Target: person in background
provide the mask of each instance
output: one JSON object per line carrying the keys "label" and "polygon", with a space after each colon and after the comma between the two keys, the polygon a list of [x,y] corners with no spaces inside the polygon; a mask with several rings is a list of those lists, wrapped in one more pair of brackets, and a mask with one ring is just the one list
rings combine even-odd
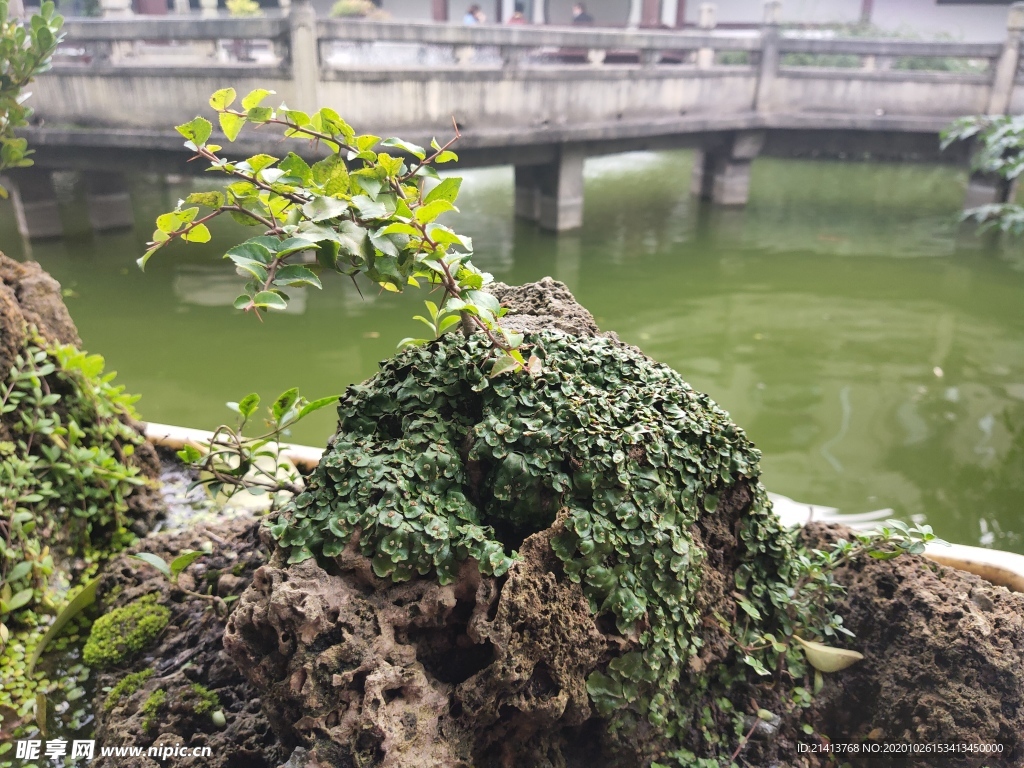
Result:
{"label": "person in background", "polygon": [[577,3],[573,5],[572,12],[572,24],[577,25],[589,25],[594,23],[594,19],[592,15],[588,13],[584,4],[582,3]]}
{"label": "person in background", "polygon": [[484,23],[486,21],[486,17],[481,8],[478,4],[473,4],[468,8],[463,20],[463,24],[468,25],[472,25]]}
{"label": "person in background", "polygon": [[520,2],[515,2],[514,11],[511,17],[505,22],[510,25],[524,25],[528,23],[524,12],[524,4]]}

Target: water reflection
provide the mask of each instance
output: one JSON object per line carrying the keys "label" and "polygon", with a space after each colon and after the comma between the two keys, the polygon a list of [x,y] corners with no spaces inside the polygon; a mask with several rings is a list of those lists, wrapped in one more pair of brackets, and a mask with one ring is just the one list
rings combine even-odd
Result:
{"label": "water reflection", "polygon": [[[187,264],[176,267],[171,289],[183,305],[192,305],[204,307],[232,307],[236,298],[241,294],[240,286],[244,284],[231,269],[225,269],[225,264]],[[307,300],[307,288],[299,286],[288,289],[289,305],[281,313],[302,315],[305,311]]]}
{"label": "water reflection", "polygon": [[[512,216],[512,170],[505,168],[467,172],[455,228],[475,239],[479,265],[507,283],[534,280],[548,274],[567,282],[603,325],[673,367],[728,409],[763,451],[768,488],[789,497],[860,514],[889,507],[905,519],[926,520],[950,540],[1024,551],[1024,312],[1024,249],[1017,245],[994,249],[960,237],[955,221],[964,186],[964,177],[952,169],[758,160],[754,166],[751,204],[740,212],[703,208],[688,195],[691,157],[684,152],[637,154],[587,161],[585,228],[557,239]],[[68,302],[89,347],[105,354],[127,387],[144,395],[139,408],[152,420],[210,428],[228,415],[222,404],[257,389],[265,398],[297,384],[309,397],[330,394],[370,375],[401,337],[413,334],[420,297],[383,295],[340,278],[325,280],[326,290],[306,293],[299,313],[256,320],[228,308],[242,282],[218,256],[249,232],[233,225],[215,231],[209,247],[179,248],[159,256],[142,276],[132,263],[151,231],[153,217],[189,191],[188,186],[141,180],[133,189],[137,231],[112,235],[77,234],[63,241],[34,244],[33,254],[77,295]],[[295,433],[297,441],[323,444],[334,425],[330,413]],[[7,206],[0,206],[0,245],[15,255],[23,254]]]}

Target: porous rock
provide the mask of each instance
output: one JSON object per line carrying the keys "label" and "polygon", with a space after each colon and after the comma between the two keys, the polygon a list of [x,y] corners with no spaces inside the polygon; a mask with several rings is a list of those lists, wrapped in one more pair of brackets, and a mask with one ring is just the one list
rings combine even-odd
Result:
{"label": "porous rock", "polygon": [[[826,676],[826,685],[814,704],[813,721],[835,742],[886,745],[1000,745],[1000,752],[910,755],[894,752],[872,755],[871,768],[893,765],[909,768],[943,765],[1017,768],[1024,764],[1024,595],[994,585],[970,573],[942,566],[919,556],[905,556],[889,561],[859,559],[838,570],[835,578],[848,589],[837,605],[846,625],[855,635],[852,645],[866,658],[839,674]],[[849,530],[816,522],[805,529],[802,536],[815,546],[828,545],[840,536],[850,540]]]}
{"label": "porous rock", "polygon": [[[612,618],[595,616],[579,583],[567,578],[551,544],[564,530],[565,515],[559,512],[551,526],[529,536],[518,546],[519,556],[504,577],[485,576],[472,558],[463,562],[453,583],[443,587],[431,576],[397,584],[377,577],[354,537],[341,555],[288,565],[281,550],[258,572],[226,626],[225,647],[260,692],[271,721],[286,742],[296,742],[309,750],[302,759],[309,765],[354,766],[644,766],[663,754],[667,744],[662,734],[641,718],[616,734],[596,711],[587,690],[587,677],[613,659],[639,648],[639,630],[623,633]],[[701,519],[689,533],[694,544],[707,551],[695,605],[705,614],[735,615],[733,572],[746,555],[747,543],[738,540],[741,522],[755,499],[745,480],[722,489],[716,513]],[[490,289],[510,311],[504,322],[509,327],[529,333],[553,328],[583,338],[601,335],[589,312],[577,304],[563,284],[547,279],[515,289],[500,285]],[[713,621],[700,629],[704,642],[689,668],[697,676],[725,660],[732,650],[721,628]],[[468,471],[468,496],[480,497],[479,477]],[[643,448],[632,446],[629,460],[645,461]],[[319,499],[323,492],[315,482],[310,492]],[[768,744],[762,754],[773,755],[776,746]],[[701,743],[700,732],[686,737]]]}
{"label": "porous rock", "polygon": [[554,329],[580,337],[590,337],[609,334],[602,334],[590,312],[577,302],[564,283],[546,277],[539,281],[521,286],[512,286],[502,283],[493,283],[486,288],[509,312],[502,321],[503,327],[523,333]]}
{"label": "porous rock", "polygon": [[[249,583],[255,570],[266,561],[266,552],[257,538],[258,523],[250,518],[237,518],[226,523],[148,536],[105,567],[97,596],[103,609],[108,611],[148,595],[172,612],[170,625],[144,650],[117,668],[98,672],[95,702],[97,743],[107,747],[142,747],[145,753],[131,761],[138,768],[208,766],[212,768],[274,768],[286,759],[290,748],[279,742],[262,711],[260,697],[224,651],[222,639],[226,617],[216,610],[210,601],[194,597],[177,588],[151,566],[128,556],[137,551],[151,552],[169,562],[182,551],[214,546],[212,551],[189,566],[179,579],[194,591],[206,591],[210,586],[230,583],[230,588],[213,592],[223,598],[235,598]],[[108,701],[107,691],[126,675],[148,670],[153,672],[136,689]],[[210,748],[210,756],[201,758],[186,754],[149,757],[150,747]],[[142,708],[149,697],[156,691],[163,691],[166,699],[149,723]],[[121,768],[126,758],[96,755],[95,768]],[[218,708],[225,714],[225,727],[218,727],[211,714]],[[202,700],[211,693],[217,696],[217,708]]]}

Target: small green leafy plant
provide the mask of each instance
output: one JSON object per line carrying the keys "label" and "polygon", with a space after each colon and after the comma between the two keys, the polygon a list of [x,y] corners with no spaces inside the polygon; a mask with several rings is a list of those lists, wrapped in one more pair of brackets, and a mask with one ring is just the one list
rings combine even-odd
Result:
{"label": "small green leafy plant", "polygon": [[48,579],[55,571],[50,545],[58,542],[93,560],[100,550],[116,550],[132,540],[125,515],[128,496],[145,481],[130,459],[144,439],[122,419],[135,414],[132,405],[136,399],[111,383],[113,374],[103,374],[103,357],[87,354],[69,345],[48,345],[38,339],[15,357],[14,365],[0,385],[0,418],[8,427],[9,440],[0,442],[0,588],[0,626],[16,611],[37,607],[54,610],[54,595],[49,593]]}
{"label": "small green leafy plant", "polygon": [[294,465],[283,457],[281,440],[295,424],[315,412],[338,402],[339,396],[324,397],[311,402],[301,396],[297,387],[280,394],[269,408],[264,430],[255,436],[245,436],[243,432],[257,412],[261,401],[258,394],[252,393],[238,402],[228,402],[228,407],[240,416],[235,427],[222,425],[215,430],[209,441],[200,445],[186,444],[177,455],[200,474],[193,484],[207,487],[212,495],[226,493],[228,497],[243,490],[255,495],[270,494],[270,511],[275,510],[284,499],[280,494],[284,491],[288,498],[302,492],[302,478]]}
{"label": "small green leafy plant", "polygon": [[[462,180],[439,177],[434,166],[458,159],[449,148],[459,135],[443,146],[433,140],[430,151],[400,139],[357,134],[333,109],[323,108],[311,115],[282,105],[276,108],[262,105],[272,92],[260,88],[246,95],[236,108],[236,92],[230,88],[217,91],[209,100],[225,137],[233,142],[245,126],[272,126],[283,131],[284,138],[311,142],[328,151],[329,155],[311,165],[292,151],[281,158],[262,153],[237,162],[220,156],[221,146],[212,142],[213,124],[202,116],[177,127],[194,155],[233,180],[221,191],[191,193],[176,209],[159,217],[152,241],[139,263],[140,267],[171,242],[205,243],[212,239],[207,223],[225,214],[243,224],[261,229],[261,233],[224,254],[247,281],[234,307],[256,313],[287,308],[290,289],[296,286],[322,287],[320,272],[331,271],[355,279],[359,274],[385,291],[400,292],[409,286],[439,289],[441,299],[429,307],[432,331],[440,334],[460,322],[465,333],[482,332],[497,353],[496,372],[527,365],[519,349],[523,337],[497,325],[503,311],[495,297],[481,289],[493,279],[471,264],[472,241],[438,221],[443,214],[454,210]],[[423,344],[427,339],[406,338],[400,345]]]}
{"label": "small green leafy plant", "polygon": [[[870,532],[855,532],[851,541],[840,539],[828,550],[797,550],[793,558],[794,568],[792,585],[774,598],[782,610],[781,632],[758,634],[756,630],[745,632],[736,637],[744,662],[761,675],[771,674],[758,652],[772,650],[779,670],[785,662],[798,662],[804,656],[818,672],[836,671],[854,662],[857,655],[819,643],[835,641],[842,636],[853,637],[853,633],[843,626],[842,617],[833,611],[834,601],[846,591],[834,578],[835,570],[862,556],[886,561],[904,554],[922,554],[929,543],[948,544],[935,536],[929,525],[910,526],[898,520],[888,520],[881,528]],[[755,628],[762,619],[759,611],[741,594],[736,594],[737,604],[753,621]],[[737,577],[738,589],[746,589],[750,569],[741,567]]]}
{"label": "small green leafy plant", "polygon": [[[33,166],[26,139],[15,136],[15,130],[27,126],[33,110],[24,103],[29,95],[23,90],[36,76],[50,70],[52,56],[63,37],[61,30],[64,20],[55,10],[55,4],[50,0],[43,3],[38,14],[33,16],[27,26],[9,15],[9,0],[0,0],[0,173],[7,169]],[[0,185],[0,198],[7,198],[7,191]]]}
{"label": "small green leafy plant", "polygon": [[223,613],[227,610],[226,605],[229,600],[238,599],[234,597],[224,599],[215,594],[195,591],[184,587],[180,582],[179,577],[191,564],[209,552],[201,550],[186,550],[181,552],[169,563],[163,558],[156,554],[145,552],[129,556],[146,563],[154,568],[167,579],[171,586],[187,595],[210,602],[215,609]]}

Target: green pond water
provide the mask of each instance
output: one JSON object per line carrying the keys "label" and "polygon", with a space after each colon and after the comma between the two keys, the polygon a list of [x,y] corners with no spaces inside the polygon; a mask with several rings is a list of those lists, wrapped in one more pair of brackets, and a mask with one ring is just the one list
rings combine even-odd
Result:
{"label": "green pond water", "polygon": [[[549,275],[566,282],[602,325],[680,371],[695,387],[713,395],[763,451],[764,482],[774,493],[855,513],[891,507],[899,518],[930,522],[949,541],[1024,551],[1024,244],[986,245],[957,233],[966,174],[948,168],[757,160],[749,207],[734,212],[703,208],[688,195],[690,153],[631,154],[587,161],[584,228],[556,238],[512,217],[512,169],[468,170],[454,227],[474,237],[478,264],[504,282],[519,283]],[[0,247],[12,256],[38,259],[71,293],[67,301],[88,349],[104,354],[122,384],[143,396],[137,407],[147,420],[211,429],[230,415],[223,404],[255,390],[267,399],[296,384],[310,398],[336,393],[371,375],[401,337],[419,334],[410,317],[420,309],[421,296],[381,295],[338,278],[294,301],[294,312],[269,316],[264,323],[229,308],[242,281],[218,257],[244,234],[241,227],[223,223],[210,244],[162,252],[143,275],[134,265],[156,217],[201,181],[172,185],[139,179],[133,185],[136,231],[104,235],[89,233],[79,189],[68,177],[60,186],[66,239],[32,244],[30,253],[17,236],[9,204],[0,205]],[[322,446],[332,431],[332,414],[323,413],[292,436],[296,442]]]}

